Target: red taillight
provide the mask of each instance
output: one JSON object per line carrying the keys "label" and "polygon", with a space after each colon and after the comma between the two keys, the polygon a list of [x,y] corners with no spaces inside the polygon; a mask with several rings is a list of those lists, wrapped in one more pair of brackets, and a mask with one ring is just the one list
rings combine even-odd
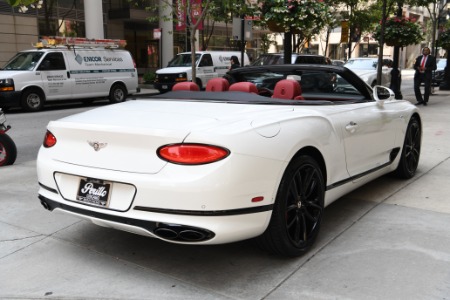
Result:
{"label": "red taillight", "polygon": [[57,140],[55,136],[49,131],[47,131],[44,138],[43,145],[45,148],[49,148],[54,146],[56,144]]}
{"label": "red taillight", "polygon": [[218,161],[225,158],[229,155],[229,151],[223,148],[215,146],[200,144],[172,144],[174,145],[169,145],[159,148],[157,152],[159,157],[172,163],[181,164],[191,165],[195,165],[206,164]]}

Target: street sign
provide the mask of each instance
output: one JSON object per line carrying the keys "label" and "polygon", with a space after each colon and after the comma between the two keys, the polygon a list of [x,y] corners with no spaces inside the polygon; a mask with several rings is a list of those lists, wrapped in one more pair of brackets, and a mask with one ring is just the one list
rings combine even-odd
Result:
{"label": "street sign", "polygon": [[[240,18],[233,18],[233,22],[232,33],[233,40],[241,40],[241,23],[242,19]],[[246,41],[251,41],[253,38],[252,29],[253,21],[251,20],[246,20],[244,17],[244,37]]]}
{"label": "street sign", "polygon": [[161,28],[157,28],[153,29],[153,38],[156,39],[161,39]]}

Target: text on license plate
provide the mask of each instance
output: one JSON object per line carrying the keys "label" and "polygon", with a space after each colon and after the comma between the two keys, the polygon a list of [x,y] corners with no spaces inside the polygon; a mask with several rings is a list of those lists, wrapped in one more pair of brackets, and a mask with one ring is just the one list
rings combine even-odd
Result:
{"label": "text on license plate", "polygon": [[108,203],[111,186],[111,182],[95,179],[89,178],[83,179],[80,179],[80,183],[76,198],[76,200],[82,202],[99,206],[104,207],[108,207]]}

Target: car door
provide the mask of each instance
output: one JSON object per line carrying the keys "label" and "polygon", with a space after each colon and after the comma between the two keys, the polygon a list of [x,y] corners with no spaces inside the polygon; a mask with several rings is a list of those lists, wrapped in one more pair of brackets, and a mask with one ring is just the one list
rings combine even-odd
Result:
{"label": "car door", "polygon": [[341,120],[347,167],[350,176],[356,180],[361,176],[369,172],[374,171],[390,162],[390,153],[394,149],[401,116],[396,110],[388,108],[392,105],[387,103],[382,106],[374,101],[363,103],[349,104],[347,109],[341,114]]}
{"label": "car door", "polygon": [[43,85],[43,87],[47,100],[58,99],[67,99],[71,98],[72,94],[72,86],[71,82],[68,77],[68,72],[66,67],[66,63],[62,52],[52,52],[45,55],[37,69],[40,73],[41,78]]}
{"label": "car door", "polygon": [[197,70],[197,77],[198,77],[202,80],[203,86],[206,86],[206,84],[209,80],[213,78],[218,77],[217,71],[215,69],[211,55],[212,54],[203,54],[198,65]]}

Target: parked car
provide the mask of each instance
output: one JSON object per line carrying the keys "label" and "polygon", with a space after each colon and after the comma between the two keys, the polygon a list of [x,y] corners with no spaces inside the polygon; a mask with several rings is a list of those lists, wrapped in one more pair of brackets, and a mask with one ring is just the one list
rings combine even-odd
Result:
{"label": "parked car", "polygon": [[341,66],[343,66],[345,63],[345,61],[343,60],[331,60],[332,65]]}
{"label": "parked car", "polygon": [[439,86],[440,84],[444,79],[445,72],[445,68],[447,65],[447,59],[443,58],[439,58],[441,59],[437,59],[437,68],[433,73],[432,82],[434,86]]}
{"label": "parked car", "polygon": [[388,87],[390,84],[391,80],[392,60],[388,59],[383,59],[382,76],[382,82],[380,83],[377,82],[377,72],[378,58],[371,58],[362,57],[358,58],[351,58],[343,65],[354,72],[364,80],[368,84],[372,87],[379,84]]}
{"label": "parked car", "polygon": [[[327,60],[325,56],[320,55],[306,54],[292,53],[291,64],[327,64]],[[267,53],[261,55],[255,60],[251,64],[251,66],[274,65],[275,64],[284,64],[284,53]]]}
{"label": "parked car", "polygon": [[138,76],[134,61],[129,51],[118,48],[126,42],[122,40],[93,40],[81,38],[45,38],[35,45],[35,49],[20,51],[0,70],[0,107],[4,108],[15,107],[21,107],[27,111],[40,111],[48,102],[64,100],[66,101],[81,100],[90,104],[95,98],[108,97],[111,103],[118,103],[126,100],[127,96],[135,93],[139,90],[138,85]]}
{"label": "parked car", "polygon": [[[237,56],[240,60],[241,52],[237,51],[197,51],[195,54],[196,78],[192,79],[192,52],[187,52],[179,53],[169,62],[167,67],[157,70],[154,86],[161,93],[162,93],[172,90],[172,87],[178,82],[194,81],[199,87],[201,89],[205,88],[208,81],[213,78],[221,77],[229,70],[231,65],[230,60],[232,56]],[[249,64],[248,54],[244,53],[244,66]]]}
{"label": "parked car", "polygon": [[[191,91],[192,82],[177,83],[173,91],[143,99],[98,108],[50,122],[37,159],[37,173],[39,184],[39,198],[45,209],[67,213],[100,225],[143,235],[174,243],[203,245],[228,243],[253,238],[270,252],[286,256],[298,256],[311,248],[318,235],[326,206],[347,193],[382,175],[392,172],[402,178],[411,178],[415,173],[419,162],[422,132],[420,111],[407,100],[395,100],[393,92],[383,87],[371,88],[347,68],[328,65],[274,65],[270,66],[240,68],[229,72],[229,79],[235,82],[225,91]],[[321,75],[332,81],[332,89],[327,88],[301,93],[299,81],[306,87],[313,75]],[[255,83],[262,87],[271,87],[275,79],[273,94],[269,97],[259,95]]]}

